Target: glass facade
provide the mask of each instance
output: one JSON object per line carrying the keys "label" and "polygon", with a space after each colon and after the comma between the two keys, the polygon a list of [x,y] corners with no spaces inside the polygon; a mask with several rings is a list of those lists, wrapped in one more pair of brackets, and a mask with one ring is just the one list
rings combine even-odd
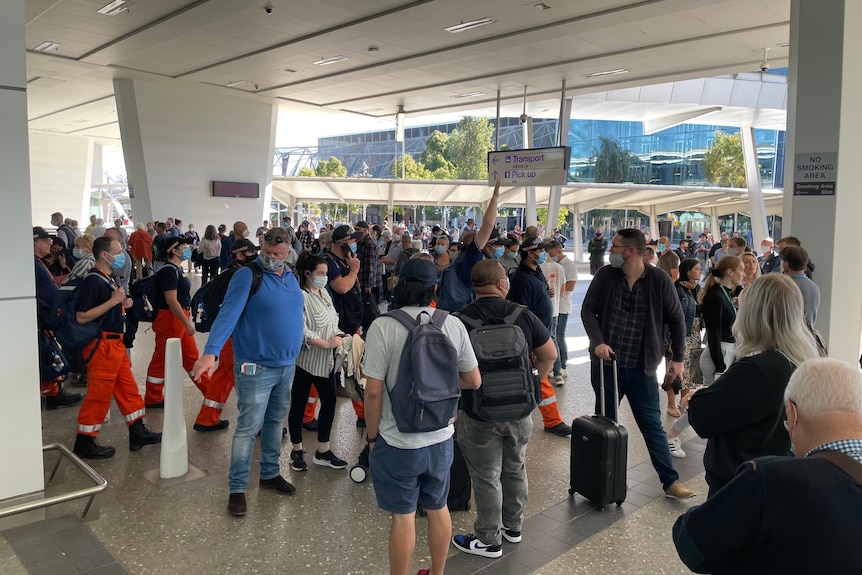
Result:
{"label": "glass facade", "polygon": [[[703,168],[703,157],[713,141],[715,132],[737,133],[740,129],[726,126],[683,124],[649,135],[644,135],[642,123],[605,120],[573,120],[569,124],[568,144],[572,149],[569,178],[570,182],[596,182],[596,159],[602,138],[611,138],[628,154],[623,181],[645,184],[693,186],[707,186]],[[319,139],[318,157],[325,159],[335,155],[346,167],[349,175],[362,173],[364,163],[372,177],[381,178],[393,177],[392,168],[401,151],[401,143],[395,141],[395,130],[333,136]],[[755,136],[763,186],[767,188],[783,188],[785,133],[781,131],[757,129]],[[416,159],[420,156],[431,133],[437,130],[448,134],[457,128],[457,122],[409,128],[405,129],[405,151]],[[499,144],[514,149],[523,149],[523,130],[519,118],[500,118]],[[555,145],[556,119],[534,119],[534,147],[547,147]]]}

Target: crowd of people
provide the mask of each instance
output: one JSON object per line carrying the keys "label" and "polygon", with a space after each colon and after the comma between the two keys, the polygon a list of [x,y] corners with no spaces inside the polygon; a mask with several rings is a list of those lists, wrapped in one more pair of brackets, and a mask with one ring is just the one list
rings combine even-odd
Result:
{"label": "crowd of people", "polygon": [[[58,213],[51,220],[57,235],[33,227],[40,342],[49,346],[53,312],[61,286],[74,287],[77,323],[99,323],[100,337],[79,349],[67,349],[68,373],[43,372],[41,390],[48,410],[81,404],[73,452],[89,460],[111,458],[116,449],[96,441],[114,398],[129,429],[130,451],[162,441],[144,422],[147,410],[164,408],[165,341],[180,338],[183,365],[203,395],[194,430],[204,433],[226,430],[231,423],[220,415],[235,388],[238,412],[230,456],[228,512],[239,517],[247,513],[246,494],[256,436],[261,444],[259,487],[287,496],[297,492],[279,467],[283,436],[289,435],[291,471],[308,471],[302,431],[317,432],[313,464],[337,470],[348,466],[330,447],[337,398],[353,346],[364,346],[364,389],[353,403],[357,427],[365,430],[378,506],[391,514],[390,573],[405,575],[415,546],[414,518],[418,505],[428,514],[431,567],[419,573],[442,574],[450,543],[465,553],[491,558],[502,556],[502,542],[519,543],[527,500],[526,446],[534,428],[530,412],[538,406],[546,432],[566,438],[573,432],[559,411],[554,388],[566,384],[566,333],[577,276],[575,264],[564,252],[564,236],[546,237],[536,225],[506,233],[490,217],[454,230],[367,223],[273,227],[264,221],[251,240],[248,224],[208,225],[202,237],[176,219],[138,224],[127,234],[120,219],[110,229],[94,216],[84,233]],[[673,460],[685,456],[678,436],[689,425],[709,442],[703,459],[709,491],[707,503],[688,512],[675,529],[675,540],[688,566],[726,561],[709,520],[726,512],[712,500],[744,506],[744,497],[764,498],[762,469],[744,462],[761,457],[839,451],[862,463],[862,394],[859,377],[840,373],[846,366],[815,359],[824,352],[814,328],[820,299],[808,255],[794,237],[763,241],[758,258],[741,238],[723,238],[720,244],[685,237],[675,251],[664,236],[649,247],[642,231],[627,228],[606,239],[598,229],[588,244],[592,279],[580,309],[592,359],[591,380],[596,396],[605,393],[611,419],[619,406],[599,387],[602,371],[616,361],[620,396],[627,399],[667,498],[685,499],[696,495],[680,481]],[[138,326],[131,286],[153,275],[153,351],[142,396],[131,372],[130,353]],[[477,515],[473,533],[453,535],[447,506],[454,432],[472,481]],[[419,422],[405,418],[403,406],[421,393],[401,394],[406,379],[414,387],[451,385],[457,403],[438,426]],[[223,283],[224,293],[202,352],[197,348],[189,274],[201,273],[201,285]],[[803,388],[821,385],[819,373],[848,388],[825,404]],[[817,430],[830,410],[847,413],[848,435]],[[478,331],[494,328],[506,344],[492,361]],[[822,460],[810,468],[843,489],[852,489]],[[787,470],[810,482],[805,467],[768,462],[765,469]],[[495,397],[494,384],[500,379],[527,392]],[[668,393],[667,412],[675,421],[667,432],[662,425],[660,391]],[[427,336],[437,350],[426,358],[418,341]],[[496,214],[499,183],[486,211]],[[428,371],[411,370],[405,357]]]}

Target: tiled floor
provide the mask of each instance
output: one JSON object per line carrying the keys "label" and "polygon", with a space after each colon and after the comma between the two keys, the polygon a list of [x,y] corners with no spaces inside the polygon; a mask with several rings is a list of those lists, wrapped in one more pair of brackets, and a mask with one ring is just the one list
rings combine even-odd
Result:
{"label": "tiled floor", "polygon": [[[85,525],[68,515],[80,514],[83,502],[71,503],[49,510],[49,521],[6,532],[0,538],[0,573],[7,575],[82,573],[110,573],[206,575],[221,573],[379,575],[388,573],[387,544],[390,518],[376,507],[372,485],[352,483],[345,472],[313,466],[307,473],[289,472],[287,445],[282,456],[282,473],[299,488],[296,496],[288,498],[257,489],[257,464],[253,465],[248,492],[249,514],[240,520],[225,513],[231,431],[203,434],[190,430],[202,397],[187,379],[184,397],[190,461],[208,473],[201,479],[160,489],[145,479],[144,473],[159,466],[159,448],[150,446],[136,453],[127,452],[127,433],[116,408],[99,441],[118,448],[112,460],[91,462],[95,469],[109,480],[109,489],[102,498],[101,518]],[[452,548],[445,573],[453,575],[472,573],[561,575],[565,573],[688,573],[673,551],[669,530],[677,516],[691,505],[703,501],[703,495],[685,502],[665,500],[632,416],[624,402],[620,419],[630,432],[627,500],[621,507],[611,506],[600,512],[580,496],[568,497],[569,441],[543,431],[538,411],[533,414],[536,429],[526,451],[530,496],[522,544],[504,543],[504,558],[494,560],[463,554]],[[589,281],[579,281],[568,332],[569,356],[567,385],[556,390],[563,418],[569,420],[592,411],[593,394],[588,383],[587,341],[579,319],[579,305]],[[340,399],[332,439],[334,452],[353,463],[364,442],[348,400]],[[687,459],[674,461],[683,480],[705,494],[702,472],[703,443],[689,432],[683,436]],[[43,412],[44,442],[73,443],[76,409]],[[133,368],[138,382],[143,382],[154,339],[142,323],[133,355]],[[425,520],[417,519],[417,545],[410,573],[429,565]],[[472,532],[473,512],[452,512],[453,533]],[[160,429],[162,413],[154,409],[147,417],[154,428]],[[232,397],[224,414],[232,423],[236,421],[235,401]],[[67,475],[68,488],[86,484],[70,471]],[[315,434],[305,433],[307,453],[315,448]],[[206,340],[205,334],[197,335],[200,348]]]}

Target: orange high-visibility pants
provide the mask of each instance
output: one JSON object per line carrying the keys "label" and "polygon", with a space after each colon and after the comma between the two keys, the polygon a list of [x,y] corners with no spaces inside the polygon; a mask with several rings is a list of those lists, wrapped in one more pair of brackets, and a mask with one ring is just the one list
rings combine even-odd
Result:
{"label": "orange high-visibility pants", "polygon": [[[169,338],[177,338],[181,340],[183,367],[187,373],[191,372],[199,354],[194,337],[188,334],[184,325],[170,310],[160,309],[153,323],[153,331],[155,335],[155,349],[147,371],[145,404],[154,404],[162,402],[164,398],[163,390],[164,386],[165,356],[166,343]],[[201,383],[194,382],[204,395],[210,382],[209,376],[205,372],[201,377]],[[185,316],[190,317],[188,310],[184,310]]]}
{"label": "orange high-visibility pants", "polygon": [[312,384],[309,391],[309,395],[304,412],[303,419],[303,424],[308,423],[316,417],[316,411],[319,401],[319,396],[314,385]]}
{"label": "orange high-visibility pants", "polygon": [[226,402],[235,386],[234,369],[234,355],[232,343],[232,339],[229,338],[220,352],[218,366],[212,375],[204,393],[204,397],[201,408],[195,422],[200,425],[211,426],[218,423]]}
{"label": "orange high-visibility pants", "polygon": [[562,423],[562,419],[558,409],[558,406],[553,386],[550,384],[547,375],[541,381],[541,397],[542,401],[538,404],[544,423],[545,429],[554,427],[560,423]]}
{"label": "orange high-visibility pants", "polygon": [[58,395],[61,389],[60,382],[63,378],[58,377],[51,380],[47,381],[40,382],[40,392],[42,396],[47,397],[54,397]]}
{"label": "orange high-visibility pants", "polygon": [[101,341],[94,341],[83,348],[84,357],[88,357],[94,346],[98,346],[92,358],[87,365],[88,382],[86,395],[80,408],[77,423],[77,433],[92,436],[98,435],[110,407],[111,397],[115,399],[127,425],[145,416],[144,402],[140,394],[131,369],[131,365],[121,334],[113,332],[103,332]]}

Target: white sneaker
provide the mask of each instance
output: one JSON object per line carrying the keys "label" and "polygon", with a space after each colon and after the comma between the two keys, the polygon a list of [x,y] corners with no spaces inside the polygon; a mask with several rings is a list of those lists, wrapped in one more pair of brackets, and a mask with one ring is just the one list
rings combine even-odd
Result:
{"label": "white sneaker", "polygon": [[686,454],[681,448],[681,443],[679,437],[668,440],[668,445],[671,455],[676,458],[685,458]]}
{"label": "white sneaker", "polygon": [[554,382],[557,387],[563,386],[566,384],[566,380],[564,376],[560,375],[554,376]]}
{"label": "white sneaker", "polygon": [[562,369],[561,372],[561,376],[565,378],[567,378],[568,374],[566,369]]}

